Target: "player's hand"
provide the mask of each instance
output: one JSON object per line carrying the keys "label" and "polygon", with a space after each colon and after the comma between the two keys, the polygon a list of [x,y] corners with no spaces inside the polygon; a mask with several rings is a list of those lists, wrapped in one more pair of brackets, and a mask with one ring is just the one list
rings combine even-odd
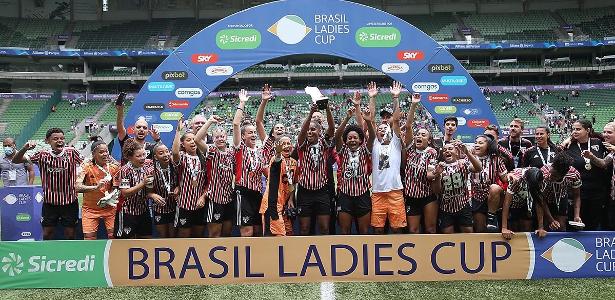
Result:
{"label": "player's hand", "polygon": [[149,132],[153,140],[156,141],[160,140],[160,134],[158,130],[152,125]]}
{"label": "player's hand", "polygon": [[573,221],[574,219],[574,223],[575,222],[583,223],[581,218],[579,216],[575,216],[577,217],[574,217]]}
{"label": "player's hand", "polygon": [[434,173],[436,176],[442,174],[444,170],[444,162],[440,162],[435,166]]}
{"label": "player's hand", "polygon": [[239,92],[238,96],[239,96],[240,103],[244,103],[244,104],[249,100],[250,96],[248,96],[248,94],[247,90],[243,89]]}
{"label": "player's hand", "polygon": [[201,195],[198,199],[196,204],[197,208],[201,208],[205,206],[205,195]]}
{"label": "player's hand", "polygon": [[583,150],[582,153],[581,153],[584,158],[588,158],[588,159],[592,158],[593,154],[592,152],[587,150]]}
{"label": "player's hand", "polygon": [[223,118],[219,116],[215,115],[211,115],[208,120],[207,122],[219,124],[223,122]]}
{"label": "player's hand", "polygon": [[412,97],[411,101],[414,105],[416,102],[416,104],[420,103],[421,99],[421,95],[419,93],[415,93],[411,95],[413,96]]}
{"label": "player's hand", "polygon": [[170,195],[178,195],[179,193],[179,187],[175,187],[171,192]]}
{"label": "player's hand", "polygon": [[24,146],[27,150],[31,150],[35,148],[37,144],[37,142],[33,140],[31,140],[27,142]]}
{"label": "player's hand", "polygon": [[402,90],[402,86],[400,82],[396,81],[394,81],[392,86],[390,87],[390,91],[391,93],[393,98],[398,98]]}
{"label": "player's hand", "polygon": [[558,221],[554,220],[552,220],[549,225],[549,228],[552,230],[560,230],[561,226],[561,225]]}
{"label": "player's hand", "polygon": [[346,117],[349,119],[353,116],[356,110],[357,109],[353,106],[352,106],[347,109],[347,113]]}
{"label": "player's hand", "polygon": [[608,151],[611,152],[615,152],[615,146],[607,142],[603,142],[603,144]]}
{"label": "player's hand", "polygon": [[359,91],[355,91],[352,100],[352,102],[354,106],[360,106],[361,102],[361,95]]}
{"label": "player's hand", "polygon": [[105,187],[107,183],[107,181],[106,180],[102,180],[97,184],[96,189],[99,190]]}
{"label": "player's hand", "polygon": [[561,147],[565,149],[569,148],[570,144],[571,146],[572,141],[570,137],[567,138],[561,142]]}
{"label": "player's hand", "polygon": [[185,116],[181,115],[178,121],[177,128],[175,129],[179,132],[183,131],[184,127],[184,117]]}
{"label": "player's hand", "polygon": [[543,238],[546,237],[547,233],[547,231],[541,228],[535,231],[535,233],[539,238]]}
{"label": "player's hand", "polygon": [[374,122],[374,118],[373,114],[370,113],[369,109],[365,109],[367,110],[362,111],[362,116],[365,121],[367,121]]}
{"label": "player's hand", "polygon": [[162,206],[166,205],[166,202],[164,198],[157,194],[151,194],[150,196],[151,198],[157,205]]}
{"label": "player's hand", "polygon": [[279,139],[275,144],[276,155],[277,154],[281,154],[284,149],[283,144]]}
{"label": "player's hand", "polygon": [[267,84],[266,83],[262,89],[262,93],[261,97],[263,101],[267,101],[271,99],[272,97],[271,86],[270,86]]}
{"label": "player's hand", "polygon": [[368,88],[368,95],[370,98],[374,98],[378,94],[378,90],[375,82],[370,82],[368,85],[367,90]]}
{"label": "player's hand", "polygon": [[316,104],[312,104],[310,108],[310,112],[313,113],[319,111],[318,105]]}
{"label": "player's hand", "polygon": [[507,240],[511,240],[514,235],[514,232],[506,228],[502,228],[501,234],[502,232],[502,237]]}

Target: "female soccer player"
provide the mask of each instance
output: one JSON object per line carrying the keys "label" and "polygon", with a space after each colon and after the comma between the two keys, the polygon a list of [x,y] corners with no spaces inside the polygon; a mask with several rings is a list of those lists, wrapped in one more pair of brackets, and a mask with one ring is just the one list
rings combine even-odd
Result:
{"label": "female soccer player", "polygon": [[[364,115],[363,119],[367,120],[367,125],[369,133],[369,138],[365,141],[365,134],[362,128],[358,125],[346,125],[355,112],[355,106],[348,109],[347,114],[335,132],[335,136],[336,150],[339,156],[338,183],[338,220],[342,234],[350,235],[353,218],[355,220],[360,234],[368,234],[371,218],[370,178],[371,170],[371,153],[375,137],[375,132],[373,123],[369,115]],[[356,91],[354,97],[360,99],[361,95]]]}
{"label": "female soccer player", "polygon": [[[267,165],[271,160],[271,159],[275,154],[275,142],[286,133],[286,127],[281,123],[275,124],[267,136],[264,125],[264,116],[267,103],[273,98],[273,94],[271,90],[271,85],[265,84],[262,89],[261,102],[258,108],[255,121],[257,133],[263,144],[263,160]],[[265,176],[267,173],[269,168],[265,168]]]}
{"label": "female soccer player", "polygon": [[[473,233],[473,219],[471,209],[471,201],[467,184],[468,178],[470,173],[476,173],[482,170],[481,164],[465,145],[459,142],[445,144],[443,150],[443,157],[444,161],[435,166],[427,177],[434,180],[434,190],[441,194],[440,209],[440,228],[442,233],[454,233],[456,224],[459,228],[462,233]],[[468,159],[459,159],[460,153],[464,153]]]}
{"label": "female soccer player", "polygon": [[106,143],[98,139],[91,144],[92,160],[84,163],[78,177],[75,185],[77,192],[83,192],[82,217],[82,223],[84,239],[88,240],[92,240],[96,239],[100,219],[104,220],[105,227],[107,231],[107,238],[112,239],[114,235],[114,222],[116,210],[115,206],[100,202],[101,198],[105,197],[105,193],[113,193],[113,179],[120,170],[119,164],[111,159]]}
{"label": "female soccer player", "polygon": [[420,101],[420,94],[412,94],[412,101],[408,115],[406,125],[405,143],[406,147],[406,162],[404,172],[405,185],[404,194],[409,233],[419,233],[421,228],[421,217],[423,217],[424,223],[424,232],[432,234],[436,233],[437,228],[438,206],[437,199],[431,188],[431,182],[427,177],[428,167],[437,164],[438,151],[431,146],[433,142],[430,131],[424,128],[418,129],[415,136],[413,128],[415,111]]}
{"label": "female soccer player", "polygon": [[178,229],[177,235],[182,238],[191,237],[203,237],[205,226],[205,202],[202,196],[205,192],[206,178],[206,169],[203,156],[197,147],[194,133],[188,133],[181,135],[183,127],[183,116],[178,122],[176,129],[176,133],[172,148],[172,158],[179,175],[176,215],[174,226]]}
{"label": "female soccer player", "polygon": [[141,143],[132,138],[128,138],[124,143],[122,150],[123,157],[128,160],[115,178],[114,185],[120,189],[120,201],[118,204],[115,221],[115,238],[151,238],[152,232],[152,221],[147,205],[146,186],[153,184],[152,167],[152,161],[146,158],[145,149]]}
{"label": "female soccer player", "polygon": [[523,155],[521,163],[522,167],[532,167],[541,168],[546,165],[550,164],[556,154],[559,150],[557,146],[551,141],[550,136],[550,129],[546,126],[538,126],[535,130],[535,137],[536,145],[529,148]]}
{"label": "female soccer player", "polygon": [[544,237],[548,233],[544,230],[543,221],[543,211],[544,203],[542,195],[543,183],[543,173],[537,168],[517,168],[507,175],[509,185],[505,196],[502,213],[502,227],[501,231],[502,235],[505,239],[511,239],[514,234],[513,230],[525,232],[531,231],[532,225],[534,222],[534,217],[537,221],[537,229],[535,232],[540,238]]}
{"label": "female soccer player", "polygon": [[233,219],[237,211],[236,204],[233,194],[233,172],[235,165],[234,151],[227,146],[227,137],[226,130],[222,127],[216,127],[213,131],[213,145],[206,145],[204,138],[213,123],[221,124],[223,118],[213,115],[206,122],[197,133],[195,138],[198,149],[206,155],[206,163],[209,181],[207,182],[206,192],[203,196],[207,205],[207,226],[209,237],[219,237],[223,236],[227,237],[231,235]]}
{"label": "female soccer player", "polygon": [[582,183],[580,174],[576,169],[572,167],[572,160],[566,153],[560,153],[555,156],[550,164],[543,166],[541,170],[544,175],[543,203],[546,205],[544,209],[546,220],[550,230],[557,231],[566,231],[569,206],[568,199],[572,199],[573,209],[572,217],[574,222],[582,222],[580,216],[581,205],[580,190]]}
{"label": "female soccer player", "polygon": [[177,178],[178,174],[176,169],[171,162],[171,155],[166,145],[159,143],[153,146],[154,160],[154,180],[153,189],[148,191],[148,198],[153,200],[154,223],[157,231],[160,238],[171,238],[175,237],[176,233],[174,226],[177,204],[175,200],[175,193],[178,186]]}
{"label": "female soccer player", "polygon": [[290,138],[286,136],[281,136],[275,144],[275,155],[271,160],[269,167],[267,185],[264,193],[259,212],[262,216],[263,224],[263,231],[264,235],[284,236],[288,235],[292,235],[292,223],[289,217],[285,213],[286,209],[294,207],[294,197],[297,161],[290,157],[293,148]]}
{"label": "female soccer player", "polygon": [[258,213],[262,198],[261,192],[262,188],[262,176],[264,168],[264,163],[262,157],[262,148],[256,148],[257,131],[255,126],[250,124],[242,125],[242,121],[244,109],[249,97],[246,90],[239,91],[239,103],[233,121],[233,139],[235,158],[235,189],[237,204],[237,225],[241,226],[240,230],[241,236],[262,236],[261,218]]}
{"label": "female soccer player", "polygon": [[[507,183],[507,172],[504,161],[499,155],[497,143],[492,137],[484,135],[480,135],[475,139],[474,153],[477,157],[482,167],[480,172],[473,174],[471,179],[472,189],[472,205],[474,228],[474,232],[485,232],[487,229],[487,223],[488,215],[491,219],[495,219],[495,214],[491,215],[488,212],[488,202],[500,203],[500,198],[503,190],[501,186],[497,184],[498,180],[503,183]],[[497,225],[495,225],[492,230],[493,231],[497,230]]]}

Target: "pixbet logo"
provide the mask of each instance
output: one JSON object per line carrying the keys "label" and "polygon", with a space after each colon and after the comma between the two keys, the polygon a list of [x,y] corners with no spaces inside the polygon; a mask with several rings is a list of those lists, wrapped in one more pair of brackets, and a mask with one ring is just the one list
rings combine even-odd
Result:
{"label": "pixbet logo", "polygon": [[454,66],[451,64],[430,64],[428,67],[429,72],[432,73],[452,73],[454,70]]}
{"label": "pixbet logo", "polygon": [[210,53],[206,54],[192,54],[191,59],[192,63],[197,64],[212,64],[217,62],[219,58],[218,54],[213,53]]}
{"label": "pixbet logo", "polygon": [[250,49],[254,49],[261,45],[261,36],[260,32],[255,29],[226,29],[219,31],[216,35],[216,45],[221,49],[225,50]]}
{"label": "pixbet logo", "polygon": [[161,74],[163,80],[186,80],[188,77],[188,73],[185,71],[166,71]]}
{"label": "pixbet logo", "polygon": [[424,52],[419,50],[402,50],[404,51],[399,51],[397,54],[397,58],[400,60],[412,60],[410,61],[419,60],[423,60],[424,58]]}

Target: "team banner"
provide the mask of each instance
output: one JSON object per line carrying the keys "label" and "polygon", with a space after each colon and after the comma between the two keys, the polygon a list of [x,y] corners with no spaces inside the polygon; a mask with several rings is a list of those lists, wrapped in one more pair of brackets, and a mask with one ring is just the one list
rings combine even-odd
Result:
{"label": "team banner", "polygon": [[578,233],[551,233],[543,240],[530,233],[519,233],[510,241],[502,240],[499,234],[348,236],[188,239],[18,242],[0,242],[0,288],[53,288],[125,286],[238,284],[253,283],[299,283],[329,281],[427,281],[615,277],[615,232],[582,232]]}

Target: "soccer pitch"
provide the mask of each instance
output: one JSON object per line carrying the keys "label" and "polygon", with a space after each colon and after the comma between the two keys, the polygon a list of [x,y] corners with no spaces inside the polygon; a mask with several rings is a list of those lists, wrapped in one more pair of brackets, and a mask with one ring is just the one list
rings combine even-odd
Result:
{"label": "soccer pitch", "polygon": [[0,291],[0,299],[7,300],[40,299],[60,299],[64,300],[93,299],[219,299],[329,299],[428,299],[496,299],[500,298],[519,299],[569,299],[573,298],[594,299],[610,299],[615,292],[615,279],[553,279],[547,280],[470,281],[422,282],[371,283],[277,284],[193,286],[179,287],[133,287],[111,288],[49,289],[5,290]]}

